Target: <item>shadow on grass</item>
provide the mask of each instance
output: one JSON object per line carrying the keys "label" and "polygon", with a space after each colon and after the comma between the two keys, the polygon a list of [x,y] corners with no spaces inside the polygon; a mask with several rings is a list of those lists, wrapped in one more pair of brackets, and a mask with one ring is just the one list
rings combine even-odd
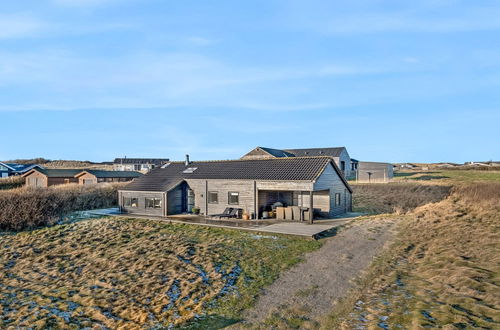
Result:
{"label": "shadow on grass", "polygon": [[223,316],[215,315],[209,315],[186,323],[174,328],[179,329],[199,330],[212,329],[219,329],[224,328],[237,323],[241,321],[240,319],[227,318]]}
{"label": "shadow on grass", "polygon": [[331,237],[336,236],[338,232],[340,227],[342,227],[343,226],[338,226],[325,231],[319,233],[315,235],[313,235],[313,239],[317,240]]}
{"label": "shadow on grass", "polygon": [[440,172],[428,171],[419,171],[417,172],[394,172],[394,177],[409,177],[421,174],[435,174]]}
{"label": "shadow on grass", "polygon": [[413,178],[411,179],[414,180],[422,181],[433,180],[446,179],[451,178],[448,176],[428,175],[424,175],[424,176]]}

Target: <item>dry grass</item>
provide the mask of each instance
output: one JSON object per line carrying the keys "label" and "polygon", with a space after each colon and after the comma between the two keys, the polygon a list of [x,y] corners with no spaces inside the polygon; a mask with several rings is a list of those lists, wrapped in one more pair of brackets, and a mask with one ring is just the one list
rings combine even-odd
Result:
{"label": "dry grass", "polygon": [[452,186],[433,184],[401,183],[391,183],[389,184],[353,184],[353,205],[354,211],[363,212],[370,214],[391,213],[396,213],[401,214],[413,210],[419,206],[439,201],[447,197]]}
{"label": "dry grass", "polygon": [[[260,288],[273,281],[282,270],[299,261],[301,255],[321,246],[317,241],[275,236],[261,236],[239,231],[134,219],[104,218],[51,227],[33,231],[0,236],[2,251],[0,258],[0,328],[82,328],[87,327],[120,329],[159,328],[191,321],[206,314],[216,315],[210,321],[220,325],[231,323],[240,311],[252,303]],[[206,328],[202,320],[190,324],[195,328]]]}
{"label": "dry grass", "polygon": [[0,178],[0,190],[4,190],[18,188],[24,185],[25,180],[24,177],[18,176],[13,176],[5,178]]}
{"label": "dry grass", "polygon": [[425,171],[419,170],[407,170],[395,172],[394,182],[417,182],[422,183],[426,182],[439,183],[458,183],[469,182],[500,181],[500,170],[496,167],[490,167],[486,170],[474,169],[437,169]]}
{"label": "dry grass", "polygon": [[441,327],[451,329],[480,328],[491,329],[500,327],[500,247],[500,184],[495,182],[473,183],[455,186],[450,197],[440,202],[419,207],[401,223],[399,238],[392,246],[390,252],[380,258],[374,265],[363,290],[352,296],[341,307],[344,312],[337,313],[325,325],[339,328],[350,329],[355,327],[380,328],[408,328]]}
{"label": "dry grass", "polygon": [[38,188],[26,187],[15,189],[0,191],[0,230],[7,230],[16,231],[35,228],[42,226],[51,225],[59,221],[63,216],[75,211],[111,207],[117,205],[117,185],[81,186],[74,184],[68,185],[55,186],[47,188]]}

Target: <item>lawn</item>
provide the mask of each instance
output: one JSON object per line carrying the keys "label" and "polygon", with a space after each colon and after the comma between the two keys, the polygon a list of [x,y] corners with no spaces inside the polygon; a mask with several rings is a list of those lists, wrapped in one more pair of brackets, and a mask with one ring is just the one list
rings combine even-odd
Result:
{"label": "lawn", "polygon": [[146,220],[118,218],[101,218],[25,232],[0,234],[0,269],[0,327],[78,328],[99,326],[111,328],[151,328],[187,324],[193,328],[202,328],[209,324],[217,327],[229,324],[237,320],[242,310],[251,305],[262,287],[273,282],[281,271],[300,261],[304,253],[321,247],[321,242],[284,236],[269,236],[240,231]]}

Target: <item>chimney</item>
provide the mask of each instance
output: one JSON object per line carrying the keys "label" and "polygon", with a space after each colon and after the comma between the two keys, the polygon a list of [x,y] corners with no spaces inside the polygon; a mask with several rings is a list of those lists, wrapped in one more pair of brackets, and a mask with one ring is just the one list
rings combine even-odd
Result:
{"label": "chimney", "polygon": [[185,166],[188,166],[190,164],[189,155],[190,154],[186,154],[185,162]]}

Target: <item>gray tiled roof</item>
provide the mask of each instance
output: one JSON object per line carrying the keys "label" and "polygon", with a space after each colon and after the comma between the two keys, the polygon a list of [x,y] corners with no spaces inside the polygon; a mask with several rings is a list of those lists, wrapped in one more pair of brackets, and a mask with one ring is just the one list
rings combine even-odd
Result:
{"label": "gray tiled roof", "polygon": [[284,150],[270,148],[264,147],[258,147],[261,149],[265,151],[275,157],[295,157],[295,155],[291,153]]}
{"label": "gray tiled roof", "polygon": [[161,165],[166,163],[170,160],[167,158],[117,158],[114,160],[114,164],[148,164]]}
{"label": "gray tiled roof", "polygon": [[[327,164],[332,162],[329,157],[293,157],[289,158],[279,158],[247,160],[212,161],[192,162],[187,166],[182,162],[173,162],[169,165],[163,168],[156,168],[128,185],[122,190],[143,191],[167,191],[175,186],[184,179],[218,179],[241,180],[266,180],[289,181],[313,181],[319,176]],[[191,173],[184,173],[187,168],[196,169]]]}
{"label": "gray tiled roof", "polygon": [[295,149],[284,149],[284,151],[291,153],[296,156],[298,157],[311,156],[322,156],[339,157],[343,150],[345,150],[345,147],[334,147],[330,148],[317,148]]}

